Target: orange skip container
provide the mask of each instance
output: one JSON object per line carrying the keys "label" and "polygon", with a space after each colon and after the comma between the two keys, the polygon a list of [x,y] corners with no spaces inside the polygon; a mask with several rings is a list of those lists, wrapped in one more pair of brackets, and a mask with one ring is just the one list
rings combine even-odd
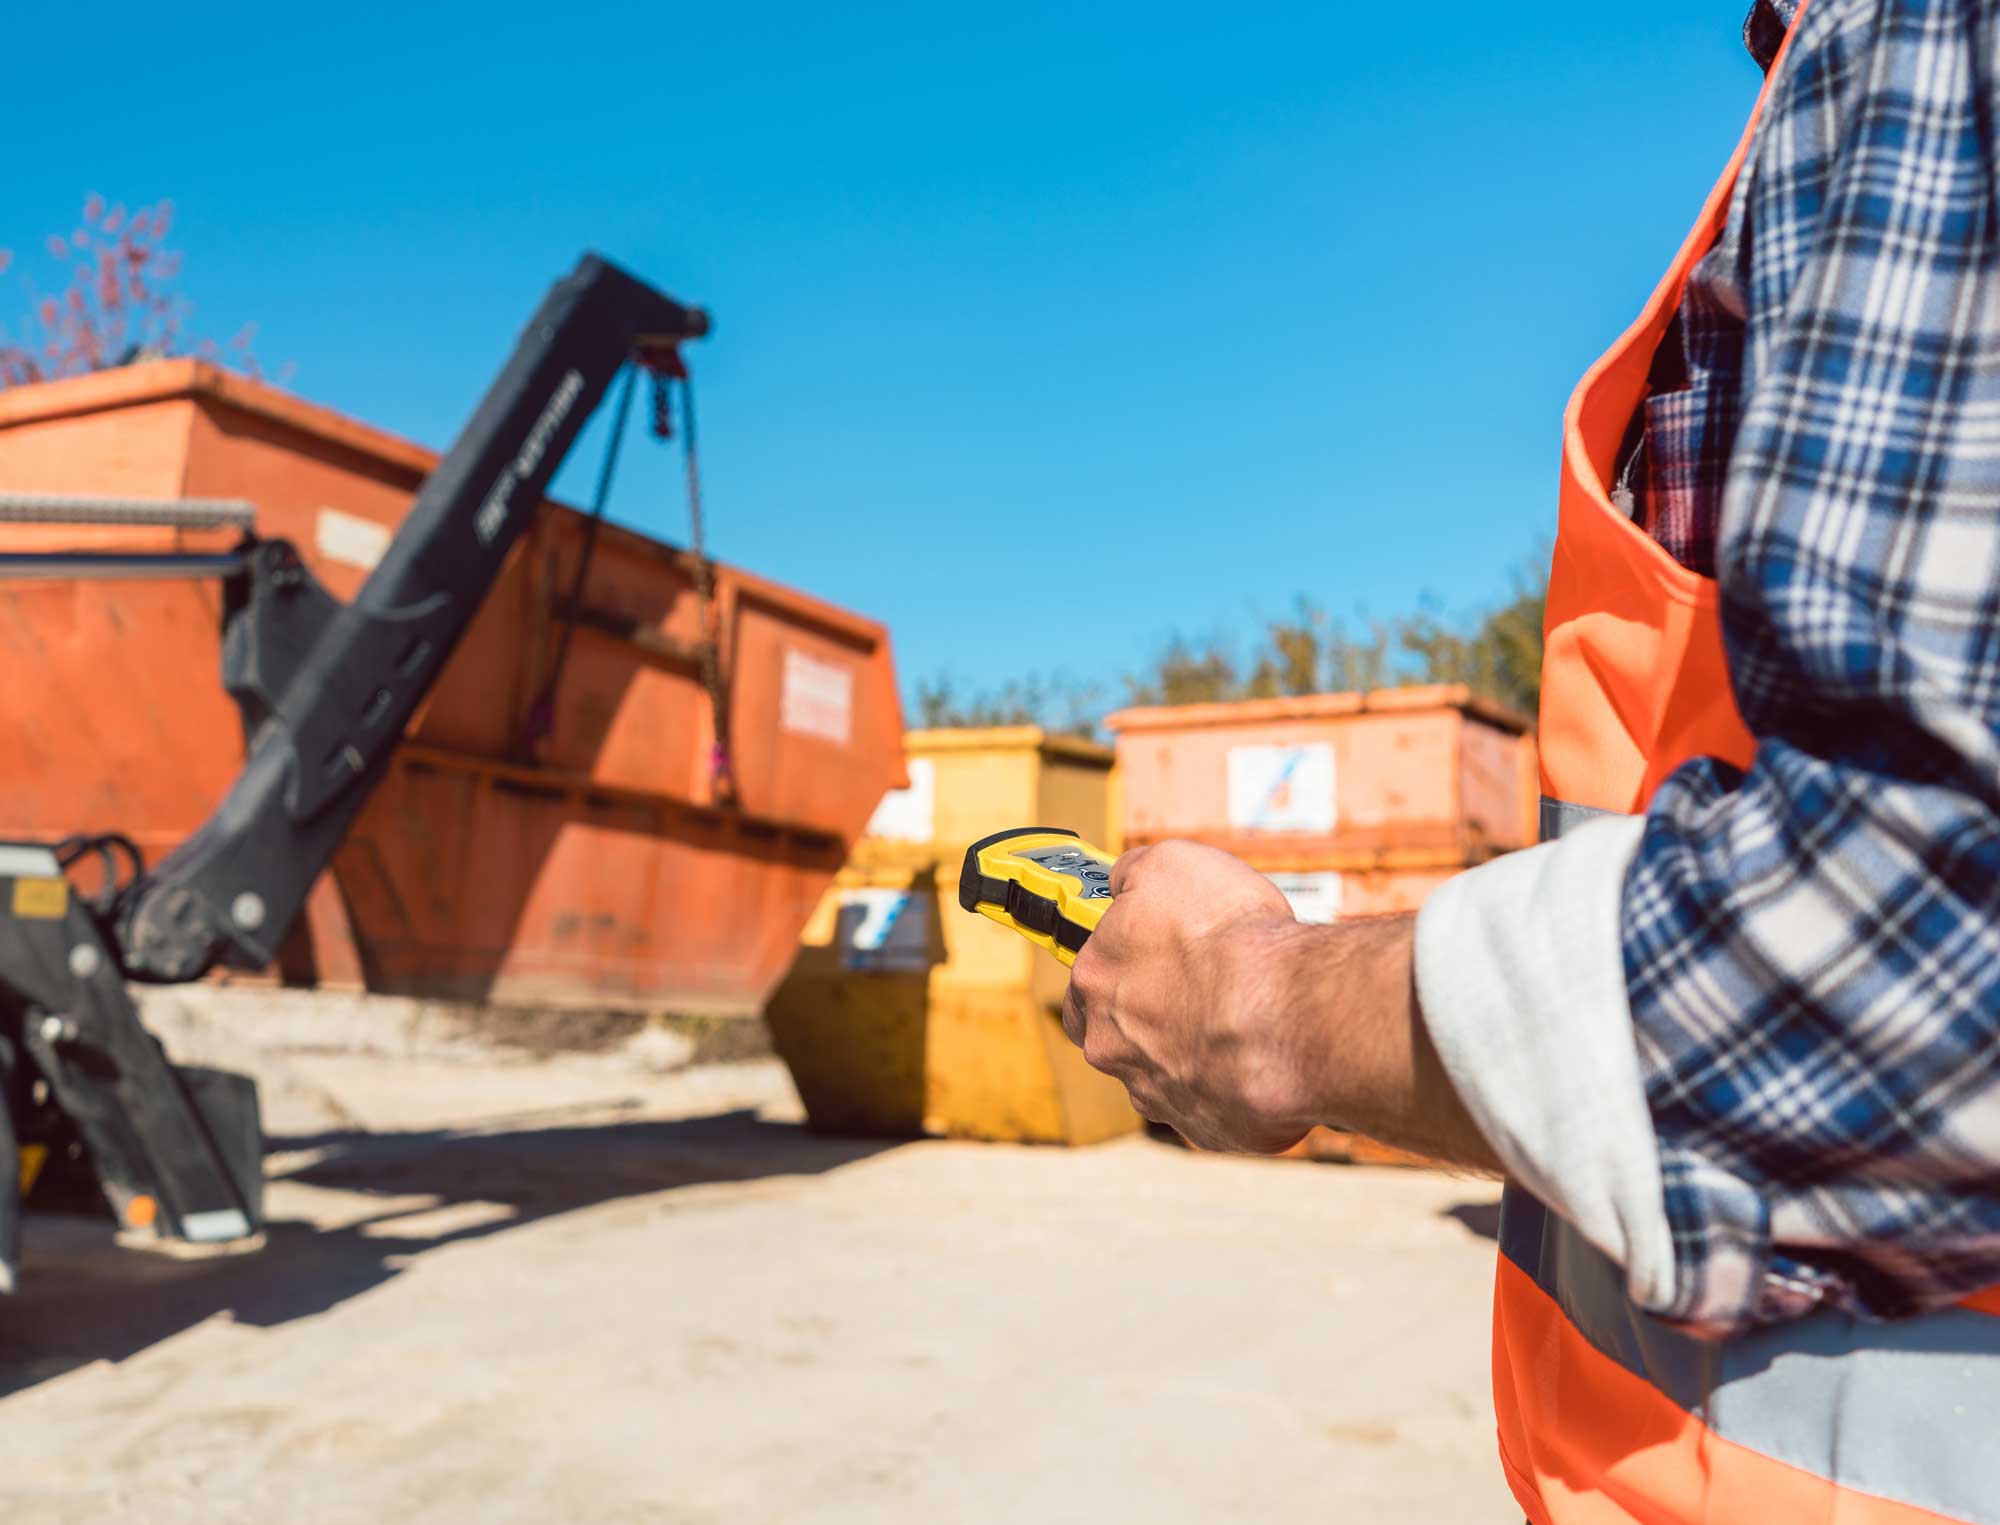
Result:
{"label": "orange skip container", "polygon": [[[1414,909],[1446,876],[1535,839],[1536,761],[1527,719],[1453,684],[1394,689],[1128,710],[1112,714],[1122,795],[1123,846],[1131,847],[1176,837],[1218,845],[1298,889],[1301,914],[1367,915]],[[1319,887],[1295,882],[1318,877]]]}
{"label": "orange skip container", "polygon": [[[885,790],[904,782],[901,721],[888,636],[880,624],[727,565],[714,567],[740,809],[717,800],[709,773],[714,730],[699,657],[705,629],[693,558],[674,547],[608,524],[596,542],[548,732],[536,740],[530,713],[549,676],[588,519],[544,502],[313,897],[280,962],[289,980],[467,1000],[732,1012],[758,1007],[789,965],[801,929]],[[122,829],[155,861],[204,819],[241,765],[241,722],[219,683],[221,590],[215,582],[0,581],[1,835],[31,837]],[[393,534],[437,455],[409,442],[198,361],[166,361],[0,393],[0,491],[250,499],[260,536],[288,538],[335,596],[351,598]],[[230,533],[146,528],[0,525],[0,549],[223,550]]]}

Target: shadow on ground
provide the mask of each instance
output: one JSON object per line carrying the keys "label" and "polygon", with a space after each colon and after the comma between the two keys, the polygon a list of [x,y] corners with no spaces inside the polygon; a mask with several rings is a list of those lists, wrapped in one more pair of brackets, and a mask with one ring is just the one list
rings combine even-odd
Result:
{"label": "shadow on ground", "polygon": [[[823,1173],[894,1146],[893,1142],[826,1138],[796,1126],[766,1122],[747,1110],[691,1119],[614,1121],[564,1125],[558,1114],[489,1122],[476,1128],[379,1133],[344,1131],[269,1140],[273,1179],[399,1199],[395,1206],[331,1229],[281,1217],[268,1225],[268,1246],[252,1255],[186,1262],[115,1246],[108,1221],[44,1217],[27,1219],[20,1290],[0,1303],[0,1397],[94,1361],[120,1360],[226,1310],[240,1323],[267,1327],[320,1313],[395,1276],[411,1259],[441,1247],[487,1237],[572,1210],[697,1184]],[[453,1204],[483,1208],[451,1228]]]}
{"label": "shadow on ground", "polygon": [[1470,1232],[1479,1237],[1496,1241],[1499,1237],[1501,1210],[1500,1202],[1496,1200],[1460,1203],[1444,1210],[1444,1215],[1457,1221]]}

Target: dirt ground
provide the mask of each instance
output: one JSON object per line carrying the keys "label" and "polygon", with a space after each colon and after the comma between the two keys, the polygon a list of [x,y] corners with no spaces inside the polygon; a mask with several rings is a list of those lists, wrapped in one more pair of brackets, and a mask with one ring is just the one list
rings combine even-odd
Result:
{"label": "dirt ground", "polygon": [[1354,1521],[1372,1525],[1518,1525],[1493,1457],[1485,1367],[1495,1187],[1401,1172],[1199,1157],[1145,1137],[1082,1151],[823,1139],[804,1130],[782,1069],[772,1060],[691,1064],[687,1039],[655,1029],[604,1032],[588,1053],[487,1040],[458,1019],[401,1002],[345,1003],[228,992],[154,999],[148,1011],[177,1055],[255,1069],[267,1092],[270,1246],[257,1256],[186,1263],[118,1249],[88,1220],[31,1219],[20,1294],[0,1306],[0,1500],[15,1517],[54,1522],[1038,1522]]}

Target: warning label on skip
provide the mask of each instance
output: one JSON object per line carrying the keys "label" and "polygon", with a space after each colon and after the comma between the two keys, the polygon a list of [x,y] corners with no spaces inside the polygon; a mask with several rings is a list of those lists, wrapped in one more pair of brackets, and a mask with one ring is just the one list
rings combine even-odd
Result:
{"label": "warning label on skip", "polygon": [[1324,834],[1332,832],[1336,820],[1334,755],[1329,743],[1291,745],[1244,745],[1230,748],[1227,754],[1227,815],[1230,826],[1242,831],[1296,834]]}
{"label": "warning label on skip", "polygon": [[848,972],[887,973],[922,973],[942,959],[936,936],[935,897],[927,893],[875,888],[842,891],[837,922],[841,967]]}
{"label": "warning label on skip", "polygon": [[794,647],[785,651],[782,686],[781,723],[786,731],[816,736],[838,745],[846,745],[851,739],[854,678],[850,669],[820,660]]}

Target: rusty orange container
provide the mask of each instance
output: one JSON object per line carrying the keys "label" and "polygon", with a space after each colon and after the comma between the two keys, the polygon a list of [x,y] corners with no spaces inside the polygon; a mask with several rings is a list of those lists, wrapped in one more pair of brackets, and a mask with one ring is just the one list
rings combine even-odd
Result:
{"label": "rusty orange container", "polygon": [[[1108,717],[1117,742],[1124,846],[1136,846],[1170,837],[1207,841],[1241,857],[1279,882],[1302,919],[1320,921],[1414,910],[1450,875],[1534,839],[1537,779],[1533,739],[1526,718],[1476,697],[1466,687],[1442,685],[1228,703],[1132,709]],[[1321,1128],[1292,1152],[1299,1157],[1372,1163],[1421,1163],[1413,1157],[1354,1135]]]}
{"label": "rusty orange container", "polygon": [[1230,851],[1285,883],[1302,915],[1320,919],[1412,909],[1450,873],[1533,840],[1535,766],[1527,720],[1454,684],[1123,711],[1106,721],[1116,736],[1124,846],[1137,846],[1171,837],[1200,840]]}
{"label": "rusty orange container", "polygon": [[1532,839],[1532,822],[1523,807],[1521,739],[1530,729],[1525,717],[1476,696],[1462,684],[1424,686],[1184,706],[1126,709],[1109,717],[1124,778],[1125,827],[1132,845],[1172,835],[1276,850],[1287,843],[1315,850],[1328,843],[1355,850],[1442,847],[1470,853],[1520,846]]}
{"label": "rusty orange container", "polygon": [[[588,521],[572,509],[545,502],[409,731],[386,777],[316,892],[283,960],[292,979],[460,999],[721,1010],[755,1009],[786,970],[801,929],[885,790],[905,780],[890,641],[881,625],[733,567],[714,568],[740,809],[716,800],[710,778],[711,706],[699,671],[704,622],[692,558],[676,548],[611,525],[601,530],[577,607],[566,604]],[[201,822],[242,760],[240,722],[218,683],[220,588],[196,582],[0,582],[0,707],[12,734],[0,758],[0,833],[30,836],[120,828],[157,859]],[[252,500],[260,536],[288,538],[337,597],[351,597],[382,553],[437,456],[414,444],[197,361],[169,361],[0,393],[0,490]],[[5,549],[213,549],[234,538],[222,532],[0,525]],[[575,627],[548,734],[535,740],[529,713],[548,679],[564,613]]]}

